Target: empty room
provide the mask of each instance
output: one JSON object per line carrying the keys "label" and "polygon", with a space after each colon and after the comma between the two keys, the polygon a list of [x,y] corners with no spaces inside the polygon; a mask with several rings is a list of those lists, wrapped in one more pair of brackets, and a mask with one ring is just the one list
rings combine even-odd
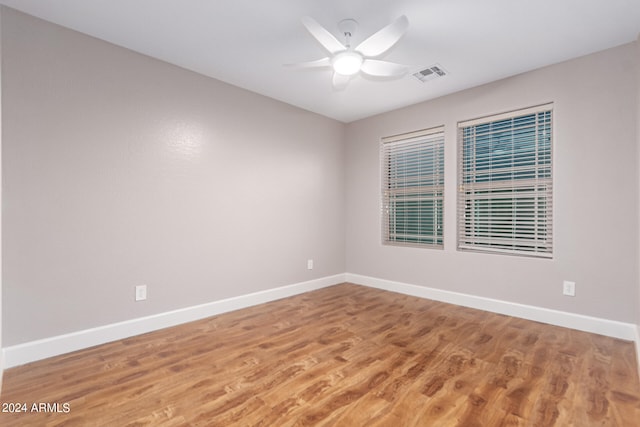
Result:
{"label": "empty room", "polygon": [[0,340],[0,426],[555,426],[640,426],[640,0],[542,0],[535,2],[504,0],[274,0],[0,0],[1,227]]}

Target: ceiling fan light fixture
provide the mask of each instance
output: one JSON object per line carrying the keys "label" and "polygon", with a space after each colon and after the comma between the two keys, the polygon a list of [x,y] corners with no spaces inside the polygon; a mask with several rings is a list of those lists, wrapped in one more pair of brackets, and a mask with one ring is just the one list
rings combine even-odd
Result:
{"label": "ceiling fan light fixture", "polygon": [[406,16],[402,15],[390,24],[370,36],[353,48],[351,46],[351,39],[358,23],[352,19],[346,19],[338,22],[338,28],[344,35],[345,43],[341,42],[330,32],[312,18],[307,16],[301,18],[302,23],[311,35],[326,51],[329,56],[316,60],[308,61],[290,65],[299,68],[331,67],[333,71],[333,89],[342,90],[355,75],[360,73],[365,76],[388,78],[399,78],[406,74],[408,67],[398,64],[378,59],[397,43],[407,30],[409,24]]}
{"label": "ceiling fan light fixture", "polygon": [[332,59],[332,66],[335,72],[338,74],[346,76],[351,76],[356,74],[360,71],[363,61],[363,56],[353,51],[346,51],[336,54]]}

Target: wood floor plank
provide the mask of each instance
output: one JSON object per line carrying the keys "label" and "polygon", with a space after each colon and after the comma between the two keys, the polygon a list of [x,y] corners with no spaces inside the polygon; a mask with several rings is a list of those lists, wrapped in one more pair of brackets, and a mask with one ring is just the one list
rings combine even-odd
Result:
{"label": "wood floor plank", "polygon": [[[593,426],[636,427],[640,425],[640,388],[634,343],[350,284],[343,284],[80,351],[6,370],[1,402],[26,403],[30,409],[25,413],[0,413],[0,425],[7,426],[257,426],[441,426],[446,427]],[[30,411],[33,403],[68,405],[69,411]]]}

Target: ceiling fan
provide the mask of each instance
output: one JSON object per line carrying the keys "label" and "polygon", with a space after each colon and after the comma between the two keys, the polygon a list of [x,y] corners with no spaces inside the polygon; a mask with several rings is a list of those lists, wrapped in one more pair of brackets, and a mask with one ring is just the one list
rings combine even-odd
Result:
{"label": "ceiling fan", "polygon": [[398,42],[408,28],[409,23],[407,17],[403,15],[390,24],[369,37],[354,48],[350,44],[351,38],[357,28],[358,24],[354,19],[346,19],[338,22],[338,28],[344,35],[345,43],[340,42],[336,37],[310,17],[302,17],[302,23],[309,32],[330,55],[317,60],[286,65],[299,68],[332,67],[334,72],[333,77],[333,87],[338,90],[344,89],[352,78],[359,73],[375,77],[398,78],[407,73],[408,67],[400,64],[376,59],[382,55]]}

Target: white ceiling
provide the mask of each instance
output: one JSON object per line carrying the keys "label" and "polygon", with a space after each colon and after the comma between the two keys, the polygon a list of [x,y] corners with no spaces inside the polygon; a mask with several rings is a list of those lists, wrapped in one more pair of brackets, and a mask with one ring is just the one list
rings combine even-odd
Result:
{"label": "white ceiling", "polygon": [[[640,0],[268,0],[0,0],[2,4],[107,41],[229,83],[344,122],[352,121],[520,73],[636,40],[640,31]],[[394,81],[378,81],[357,76],[344,91],[332,90],[330,69],[299,70],[283,67],[283,64],[321,58],[327,55],[299,21],[302,16],[311,16],[338,37],[337,22],[346,18],[355,18],[360,25],[352,40],[355,45],[404,13],[411,23],[408,32],[383,59],[406,64],[414,72],[438,63],[450,73],[445,77],[422,84],[410,75]]]}

